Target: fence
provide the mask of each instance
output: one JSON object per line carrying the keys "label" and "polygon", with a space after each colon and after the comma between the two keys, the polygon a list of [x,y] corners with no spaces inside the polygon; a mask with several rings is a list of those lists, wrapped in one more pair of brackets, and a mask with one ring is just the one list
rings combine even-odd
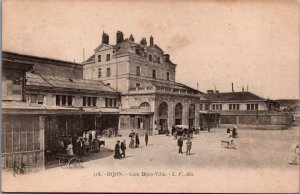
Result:
{"label": "fence", "polygon": [[292,125],[293,121],[293,117],[291,114],[285,113],[258,113],[250,114],[242,113],[238,113],[236,114],[232,114],[220,115],[220,121],[219,121],[221,125],[233,124],[238,125],[243,125],[247,126],[251,125],[274,126],[283,126],[288,127]]}

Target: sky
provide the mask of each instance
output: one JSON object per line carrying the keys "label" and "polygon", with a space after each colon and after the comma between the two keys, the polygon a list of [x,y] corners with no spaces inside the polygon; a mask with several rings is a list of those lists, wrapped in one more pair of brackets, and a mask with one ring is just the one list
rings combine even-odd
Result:
{"label": "sky", "polygon": [[132,33],[137,43],[145,36],[149,45],[149,36],[154,36],[154,42],[168,54],[173,63],[177,64],[176,81],[196,88],[198,81],[200,91],[205,92],[210,89],[216,89],[222,92],[231,92],[231,83],[234,83],[234,91],[242,91],[242,87],[262,97],[274,99],[285,98],[293,99],[299,97],[299,6],[297,1],[281,0],[265,0],[261,1],[255,0],[222,0],[200,1],[192,0],[184,1],[168,0],[140,1],[134,0],[130,1],[72,0],[46,0],[42,1],[34,0],[3,0],[2,49],[7,51],[71,61],[81,62],[93,54],[95,48],[101,44],[101,38],[103,30],[110,35],[110,44],[115,44],[116,31],[121,30],[126,38]]}

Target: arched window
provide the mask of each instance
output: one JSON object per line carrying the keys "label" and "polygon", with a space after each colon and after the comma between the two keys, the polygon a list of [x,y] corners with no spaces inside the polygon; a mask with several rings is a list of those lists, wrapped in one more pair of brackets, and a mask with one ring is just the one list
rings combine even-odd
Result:
{"label": "arched window", "polygon": [[175,107],[175,118],[182,118],[182,104],[181,103],[177,103]]}
{"label": "arched window", "polygon": [[159,107],[159,117],[166,117],[167,119],[168,113],[168,106],[166,102],[162,102]]}
{"label": "arched window", "polygon": [[194,104],[190,104],[189,109],[189,118],[194,118],[195,116],[195,105]]}
{"label": "arched window", "polygon": [[141,102],[140,108],[142,108],[146,109],[150,108],[150,104],[147,102],[143,102],[142,104]]}

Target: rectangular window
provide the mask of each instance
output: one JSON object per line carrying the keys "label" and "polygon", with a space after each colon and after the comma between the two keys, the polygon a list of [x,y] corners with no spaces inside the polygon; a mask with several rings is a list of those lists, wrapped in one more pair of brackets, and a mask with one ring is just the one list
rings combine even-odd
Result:
{"label": "rectangular window", "polygon": [[68,106],[72,106],[72,96],[68,96]]}
{"label": "rectangular window", "polygon": [[110,61],[110,54],[107,54],[106,57],[106,61]]}
{"label": "rectangular window", "polygon": [[117,107],[117,98],[105,98],[105,107]]}
{"label": "rectangular window", "polygon": [[239,104],[236,104],[236,110],[239,110]]}
{"label": "rectangular window", "polygon": [[220,108],[221,111],[222,109],[222,105],[221,103],[219,108]]}
{"label": "rectangular window", "polygon": [[149,55],[149,61],[152,61],[152,55]]}
{"label": "rectangular window", "polygon": [[251,110],[250,105],[251,104],[247,104],[247,110]]}
{"label": "rectangular window", "polygon": [[251,110],[254,110],[254,104],[251,104]]}
{"label": "rectangular window", "polygon": [[102,68],[98,69],[98,78],[101,78],[102,76],[102,69],[100,69]]}
{"label": "rectangular window", "polygon": [[110,77],[111,73],[110,68],[107,68],[106,75],[108,77]]}
{"label": "rectangular window", "polygon": [[140,87],[140,83],[136,83],[136,87],[139,88]]}
{"label": "rectangular window", "polygon": [[101,62],[101,55],[98,55],[98,62]]}
{"label": "rectangular window", "polygon": [[91,106],[91,97],[88,97],[87,100],[87,105],[90,106]]}
{"label": "rectangular window", "polygon": [[167,78],[168,82],[170,80],[170,76],[168,71],[167,73]]}
{"label": "rectangular window", "polygon": [[213,105],[212,108],[212,110],[215,110],[215,106],[217,105]]}
{"label": "rectangular window", "polygon": [[157,63],[160,63],[160,57],[157,57]]}
{"label": "rectangular window", "polygon": [[209,110],[209,104],[205,104],[205,110]]}
{"label": "rectangular window", "polygon": [[31,104],[32,103],[36,103],[36,95],[30,95]]}
{"label": "rectangular window", "polygon": [[232,104],[229,104],[229,110],[232,110]]}
{"label": "rectangular window", "polygon": [[62,105],[66,105],[66,96],[64,94],[62,97]]}
{"label": "rectangular window", "polygon": [[255,104],[255,110],[258,110],[258,104]]}
{"label": "rectangular window", "polygon": [[83,97],[83,106],[86,106],[86,97]]}
{"label": "rectangular window", "polygon": [[56,95],[56,105],[60,105],[60,95]]}
{"label": "rectangular window", "polygon": [[92,106],[96,107],[94,106],[96,106],[97,98],[95,97],[93,97],[92,102]]}
{"label": "rectangular window", "polygon": [[37,95],[37,103],[39,104],[43,104],[44,96],[42,95]]}
{"label": "rectangular window", "polygon": [[152,77],[155,78],[156,78],[156,70],[153,70],[152,73]]}
{"label": "rectangular window", "polygon": [[140,66],[137,66],[136,69],[136,74],[139,75],[141,74],[141,70]]}

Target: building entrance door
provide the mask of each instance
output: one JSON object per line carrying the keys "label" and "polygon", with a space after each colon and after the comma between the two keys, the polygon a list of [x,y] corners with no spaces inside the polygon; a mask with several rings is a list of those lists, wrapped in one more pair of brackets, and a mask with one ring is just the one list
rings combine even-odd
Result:
{"label": "building entrance door", "polygon": [[143,129],[143,118],[138,118],[138,129]]}
{"label": "building entrance door", "polygon": [[175,119],[175,125],[181,125],[182,123],[182,119]]}
{"label": "building entrance door", "polygon": [[160,129],[163,130],[163,131],[167,129],[167,119],[160,119],[160,124],[159,122],[160,126]]}

